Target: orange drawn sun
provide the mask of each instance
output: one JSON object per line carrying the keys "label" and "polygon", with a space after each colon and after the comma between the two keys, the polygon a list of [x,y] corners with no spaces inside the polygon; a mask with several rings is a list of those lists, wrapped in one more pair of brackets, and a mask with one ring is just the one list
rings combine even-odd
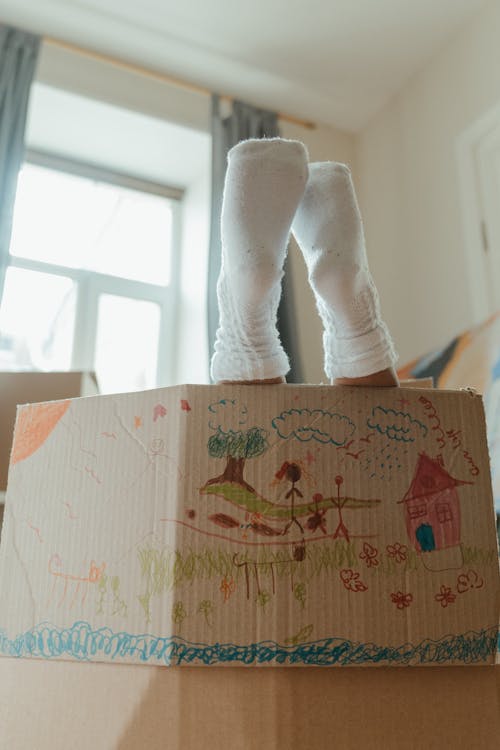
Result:
{"label": "orange drawn sun", "polygon": [[20,408],[16,424],[10,461],[11,465],[27,458],[37,451],[43,444],[52,432],[57,424],[69,407],[70,400],[40,404],[28,405]]}

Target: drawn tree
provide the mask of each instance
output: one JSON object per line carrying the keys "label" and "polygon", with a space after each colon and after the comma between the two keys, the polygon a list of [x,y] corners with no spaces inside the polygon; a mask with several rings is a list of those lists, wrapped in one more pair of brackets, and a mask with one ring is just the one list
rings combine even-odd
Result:
{"label": "drawn tree", "polygon": [[249,458],[254,458],[263,454],[268,448],[267,433],[264,429],[255,426],[245,430],[223,432],[221,425],[209,439],[207,446],[210,456],[216,458],[226,458],[226,465],[222,474],[207,481],[207,485],[223,484],[228,482],[240,485],[255,494],[255,489],[245,481],[243,476],[245,461]]}

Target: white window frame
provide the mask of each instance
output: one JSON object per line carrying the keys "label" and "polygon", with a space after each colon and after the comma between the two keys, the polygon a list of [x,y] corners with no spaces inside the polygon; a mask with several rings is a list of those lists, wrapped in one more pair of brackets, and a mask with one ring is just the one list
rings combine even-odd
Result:
{"label": "white window frame", "polygon": [[19,268],[71,278],[76,284],[77,294],[71,364],[71,370],[92,370],[94,365],[97,324],[98,301],[101,294],[108,294],[156,303],[160,308],[160,323],[156,380],[156,388],[173,384],[175,376],[175,363],[179,344],[177,330],[177,314],[179,298],[181,242],[182,190],[71,159],[28,148],[24,157],[26,163],[156,195],[171,199],[172,215],[172,225],[170,277],[168,286],[157,285],[75,268],[9,255],[8,267]]}

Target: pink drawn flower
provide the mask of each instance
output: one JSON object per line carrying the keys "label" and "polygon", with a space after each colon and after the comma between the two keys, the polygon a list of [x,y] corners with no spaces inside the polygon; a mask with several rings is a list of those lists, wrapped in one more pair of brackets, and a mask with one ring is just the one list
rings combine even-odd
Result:
{"label": "pink drawn flower", "polygon": [[435,600],[440,603],[443,608],[447,608],[448,604],[452,604],[456,599],[456,595],[452,592],[451,588],[444,585],[441,585],[439,593],[434,596]]}
{"label": "pink drawn flower", "polygon": [[403,545],[396,541],[393,545],[387,545],[386,548],[387,552],[387,556],[393,559],[398,563],[401,563],[406,560],[407,556],[407,551],[408,549],[406,545]]}
{"label": "pink drawn flower", "polygon": [[410,605],[413,600],[413,596],[410,592],[406,594],[400,591],[395,592],[391,594],[391,600],[400,610],[410,606]]}
{"label": "pink drawn flower", "polygon": [[163,404],[158,403],[154,408],[153,411],[153,421],[156,422],[158,418],[163,417],[167,414],[167,411]]}
{"label": "pink drawn flower", "polygon": [[363,551],[359,555],[360,559],[365,560],[366,566],[369,567],[374,567],[379,565],[379,561],[377,558],[378,553],[378,549],[374,547],[366,541],[363,545]]}
{"label": "pink drawn flower", "polygon": [[345,569],[340,571],[340,577],[345,588],[348,590],[356,592],[363,591],[367,591],[367,587],[359,578],[359,573],[355,572],[350,569]]}
{"label": "pink drawn flower", "polygon": [[224,603],[229,599],[236,589],[236,585],[233,578],[229,578],[226,576],[224,576],[221,582],[219,591],[220,590],[224,597]]}
{"label": "pink drawn flower", "polygon": [[478,588],[482,588],[484,584],[484,580],[473,570],[470,570],[466,573],[462,574],[458,576],[457,581],[457,592],[461,594],[471,589]]}

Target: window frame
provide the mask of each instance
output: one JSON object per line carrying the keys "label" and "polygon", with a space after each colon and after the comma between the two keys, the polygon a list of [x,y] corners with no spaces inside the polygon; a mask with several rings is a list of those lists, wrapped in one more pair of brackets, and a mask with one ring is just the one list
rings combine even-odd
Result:
{"label": "window frame", "polygon": [[77,294],[73,336],[73,343],[70,370],[92,370],[94,366],[99,296],[103,293],[156,303],[160,308],[160,323],[156,377],[156,387],[163,387],[174,383],[175,365],[179,342],[178,338],[177,313],[180,296],[181,248],[181,227],[183,190],[115,171],[93,164],[33,149],[26,149],[24,163],[151,194],[169,199],[172,211],[172,224],[170,278],[167,286],[153,284],[56,264],[14,256],[9,253],[7,267],[19,268],[70,278],[76,285]]}

